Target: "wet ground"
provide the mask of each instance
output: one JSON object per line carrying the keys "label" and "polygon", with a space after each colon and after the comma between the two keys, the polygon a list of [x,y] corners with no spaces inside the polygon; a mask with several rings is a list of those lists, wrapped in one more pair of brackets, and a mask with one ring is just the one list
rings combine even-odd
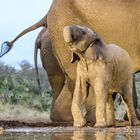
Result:
{"label": "wet ground", "polygon": [[[51,123],[47,124],[43,123],[34,123],[29,122],[23,123],[19,122],[20,127],[16,124],[17,122],[11,121],[5,128],[4,133],[0,135],[0,140],[140,140],[140,127],[128,127],[130,126],[121,127],[99,128],[95,128],[91,126],[91,124],[82,128],[75,128],[70,125],[72,124],[58,123]],[[9,125],[11,124],[12,126],[15,122],[15,126],[13,127]],[[3,124],[5,123],[4,121]]]}
{"label": "wet ground", "polygon": [[27,128],[14,128],[6,129],[3,135],[0,135],[0,140],[140,140],[140,128],[129,128],[125,127],[121,128],[109,128],[99,129],[91,127],[86,127],[79,129],[78,129],[71,127],[59,127],[35,128],[29,128],[25,127]]}

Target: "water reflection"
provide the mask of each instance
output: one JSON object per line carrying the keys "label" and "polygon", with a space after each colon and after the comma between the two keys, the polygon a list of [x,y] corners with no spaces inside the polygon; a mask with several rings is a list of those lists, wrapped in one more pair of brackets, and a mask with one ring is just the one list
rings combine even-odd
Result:
{"label": "water reflection", "polygon": [[98,131],[100,132],[93,132],[95,133],[91,132],[78,131],[74,131],[73,134],[73,135],[72,139],[75,140],[115,140],[115,134],[110,132]]}
{"label": "water reflection", "polygon": [[85,140],[86,138],[86,134],[83,130],[79,131],[81,130],[78,130],[73,132],[73,136],[71,138],[74,140]]}
{"label": "water reflection", "polygon": [[96,132],[95,136],[96,134],[96,140],[115,140],[115,136],[114,133],[108,132],[110,133],[104,132]]}
{"label": "water reflection", "polygon": [[139,140],[140,138],[138,134],[137,135],[125,133],[124,134],[112,132],[105,131],[91,132],[78,131],[74,131],[73,134],[72,139],[75,140]]}
{"label": "water reflection", "polygon": [[127,133],[113,132],[105,130],[97,131],[96,132],[91,130],[90,131],[86,130],[86,131],[82,129],[80,129],[76,130],[67,132],[63,132],[63,130],[58,132],[48,132],[48,130],[44,131],[45,130],[38,132],[34,132],[36,131],[29,132],[23,131],[19,133],[20,132],[9,132],[7,131],[4,135],[0,135],[0,140],[139,140],[140,138],[140,133],[139,135],[140,130],[135,133],[130,133],[132,134]]}

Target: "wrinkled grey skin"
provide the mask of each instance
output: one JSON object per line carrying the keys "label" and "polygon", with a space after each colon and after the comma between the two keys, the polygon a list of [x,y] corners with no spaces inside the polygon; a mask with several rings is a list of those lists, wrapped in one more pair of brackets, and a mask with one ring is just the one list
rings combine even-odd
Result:
{"label": "wrinkled grey skin", "polygon": [[95,31],[91,30],[90,28],[76,25],[71,26],[66,26],[63,31],[64,39],[72,52],[72,57],[71,62],[73,63],[77,60],[77,76],[75,88],[73,96],[72,105],[71,109],[74,120],[74,126],[82,126],[86,124],[86,121],[82,113],[81,108],[90,93],[88,92],[89,84],[94,90],[95,97],[93,99],[94,102],[96,102],[96,127],[102,127],[111,126],[115,125],[114,119],[114,103],[112,97],[112,93],[116,92],[120,93],[123,100],[125,104],[130,124],[135,126],[140,124],[135,113],[132,96],[133,82],[133,76],[132,63],[129,55],[126,51],[114,44],[105,44]]}

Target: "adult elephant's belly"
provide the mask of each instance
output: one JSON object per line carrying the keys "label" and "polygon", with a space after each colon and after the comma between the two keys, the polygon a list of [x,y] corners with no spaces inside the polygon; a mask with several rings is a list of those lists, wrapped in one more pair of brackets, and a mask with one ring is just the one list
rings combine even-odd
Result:
{"label": "adult elephant's belly", "polygon": [[114,43],[120,46],[126,50],[130,55],[132,59],[134,72],[140,70],[140,54],[139,56],[140,48],[140,7],[138,1],[133,2],[129,0],[124,1],[126,0],[107,1],[103,0],[99,1],[95,1],[87,0],[88,1],[80,0],[74,0],[76,1],[71,0],[67,1],[68,0],[59,0],[59,4],[58,5],[57,0],[54,1],[55,5],[55,7],[53,4],[49,12],[48,19],[48,23],[53,45],[54,51],[59,61],[59,62],[69,78],[75,81],[76,65],[74,64],[70,64],[70,60],[71,54],[67,45],[64,41],[63,36],[63,30],[64,26],[74,24],[84,25],[88,26],[93,29],[108,43]]}

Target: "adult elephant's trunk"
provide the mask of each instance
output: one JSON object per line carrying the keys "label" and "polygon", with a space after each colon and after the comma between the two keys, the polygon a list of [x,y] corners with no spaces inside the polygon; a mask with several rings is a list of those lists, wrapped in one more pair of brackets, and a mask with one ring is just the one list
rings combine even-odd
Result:
{"label": "adult elephant's trunk", "polygon": [[4,42],[1,47],[1,51],[0,56],[1,57],[7,53],[8,52],[9,52],[15,42],[21,37],[25,34],[36,29],[40,27],[45,26],[47,27],[47,15],[45,16],[38,22],[24,30],[11,41],[10,42],[8,41]]}

